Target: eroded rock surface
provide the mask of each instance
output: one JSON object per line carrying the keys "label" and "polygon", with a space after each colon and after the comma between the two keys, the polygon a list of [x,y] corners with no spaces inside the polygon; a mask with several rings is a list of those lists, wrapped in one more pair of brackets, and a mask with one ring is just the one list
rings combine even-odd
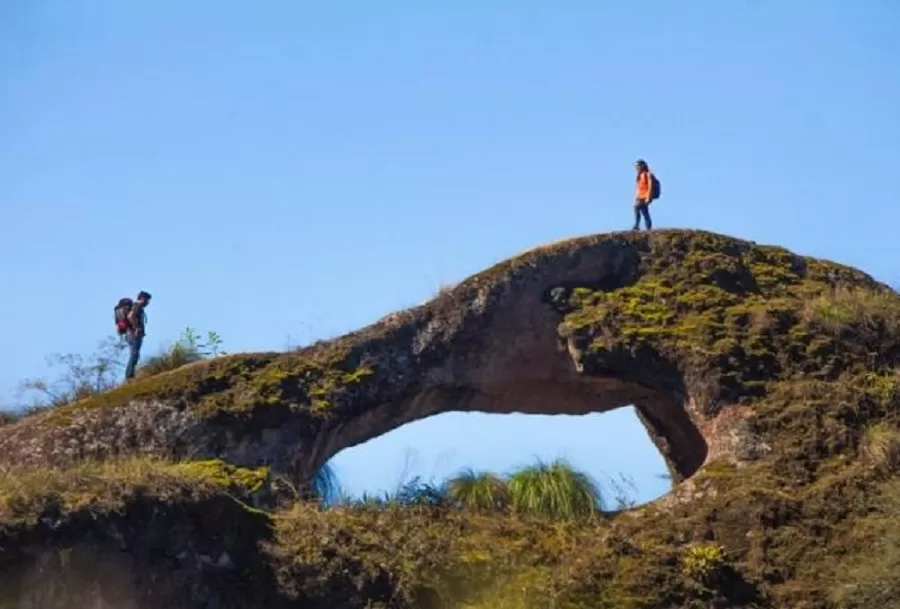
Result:
{"label": "eroded rock surface", "polygon": [[239,354],[189,366],[0,429],[0,467],[56,465],[138,452],[177,458],[221,458],[241,466],[270,465],[301,484],[336,452],[418,419],[446,411],[520,412],[549,414],[601,412],[634,403],[676,480],[692,475],[706,460],[724,457],[739,463],[766,454],[767,444],[746,421],[752,410],[744,404],[762,391],[758,386],[788,369],[804,368],[796,354],[777,352],[777,335],[792,325],[769,306],[777,299],[803,296],[790,292],[799,286],[819,291],[842,283],[875,288],[877,283],[861,272],[804,258],[788,252],[702,232],[662,231],[650,235],[620,234],[594,236],[538,248],[489,269],[416,309],[399,312],[355,333],[293,353]]}

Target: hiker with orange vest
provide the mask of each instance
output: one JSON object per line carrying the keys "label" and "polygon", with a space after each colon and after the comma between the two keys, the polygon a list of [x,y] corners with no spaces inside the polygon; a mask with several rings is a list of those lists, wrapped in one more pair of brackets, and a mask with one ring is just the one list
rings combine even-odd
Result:
{"label": "hiker with orange vest", "polygon": [[636,190],[634,206],[635,216],[635,222],[633,230],[640,230],[640,221],[642,215],[643,217],[647,231],[652,228],[652,223],[649,212],[649,206],[652,201],[660,197],[660,186],[659,181],[656,177],[650,170],[647,163],[642,159],[638,159],[635,164],[637,173],[636,184]]}

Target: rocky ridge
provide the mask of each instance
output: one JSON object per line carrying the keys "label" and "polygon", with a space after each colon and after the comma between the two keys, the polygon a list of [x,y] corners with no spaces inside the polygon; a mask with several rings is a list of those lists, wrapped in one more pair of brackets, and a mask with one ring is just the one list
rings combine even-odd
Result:
{"label": "rocky ridge", "polygon": [[[900,385],[895,369],[900,346],[900,296],[858,269],[708,232],[667,230],[590,236],[535,249],[489,268],[417,308],[395,313],[359,331],[294,352],[237,354],[193,364],[0,427],[0,527],[0,563],[8,596],[20,604],[50,572],[64,586],[53,598],[107,598],[105,606],[262,607],[497,607],[517,594],[536,599],[551,596],[574,607],[830,607],[826,583],[836,567],[834,555],[853,550],[853,524],[869,512],[867,498],[876,494],[883,474],[859,455],[868,427],[896,419]],[[680,485],[668,498],[626,514],[567,528],[505,514],[469,514],[447,509],[321,509],[303,501],[286,506],[279,489],[302,486],[335,453],[417,419],[452,410],[570,414],[605,411],[633,403]],[[700,543],[716,545],[728,557],[713,580],[698,583],[684,573],[684,552]]]}

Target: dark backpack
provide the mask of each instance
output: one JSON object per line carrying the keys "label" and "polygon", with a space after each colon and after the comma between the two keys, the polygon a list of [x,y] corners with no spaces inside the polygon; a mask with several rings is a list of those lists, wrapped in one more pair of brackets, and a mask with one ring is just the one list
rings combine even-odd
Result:
{"label": "dark backpack", "polygon": [[117,304],[114,308],[114,316],[117,333],[121,335],[125,334],[132,326],[128,318],[128,317],[133,305],[133,299],[125,297],[119,300]]}
{"label": "dark backpack", "polygon": [[652,172],[650,175],[650,197],[651,201],[659,198],[661,193],[661,185],[658,179]]}

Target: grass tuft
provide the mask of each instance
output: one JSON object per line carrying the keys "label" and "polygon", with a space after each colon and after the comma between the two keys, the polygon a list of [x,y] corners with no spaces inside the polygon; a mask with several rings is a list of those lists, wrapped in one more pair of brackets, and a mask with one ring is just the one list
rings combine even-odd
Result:
{"label": "grass tuft", "polygon": [[511,498],[511,508],[516,512],[565,520],[571,520],[596,517],[603,507],[599,488],[587,474],[577,470],[562,459],[549,463],[542,462],[520,469],[511,475],[508,482],[509,493]]}
{"label": "grass tuft", "polygon": [[505,511],[510,505],[510,493],[508,485],[504,479],[491,472],[477,472],[470,468],[449,479],[446,484],[446,493],[451,504],[467,510],[484,511]]}
{"label": "grass tuft", "polygon": [[872,466],[887,473],[893,473],[900,472],[900,431],[892,424],[882,421],[866,429],[861,448],[862,456]]}

